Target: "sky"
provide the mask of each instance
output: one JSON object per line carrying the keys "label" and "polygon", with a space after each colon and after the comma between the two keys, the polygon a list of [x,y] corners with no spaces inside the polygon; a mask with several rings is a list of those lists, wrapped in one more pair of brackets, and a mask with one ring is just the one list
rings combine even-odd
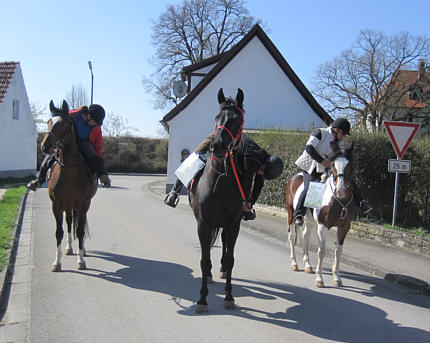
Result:
{"label": "sky", "polygon": [[[91,83],[91,73],[88,66],[88,61],[92,62],[94,78],[93,91],[94,102],[102,105],[108,114],[113,113],[127,120],[129,126],[135,128],[134,135],[153,138],[162,136],[163,130],[159,122],[168,111],[154,110],[152,96],[145,91],[142,82],[143,77],[150,77],[155,71],[149,60],[156,54],[151,42],[152,25],[170,4],[180,4],[184,0],[37,0],[0,0],[0,61],[20,61],[29,101],[48,113],[49,100],[59,105],[74,85],[82,85],[86,90],[90,101]],[[358,37],[361,30],[371,29],[391,35],[406,31],[414,35],[424,35],[430,38],[430,0],[415,0],[411,2],[395,0],[249,0],[244,2],[253,17],[261,19],[269,37],[304,84],[311,89],[311,81],[318,66],[331,61],[351,46]]]}

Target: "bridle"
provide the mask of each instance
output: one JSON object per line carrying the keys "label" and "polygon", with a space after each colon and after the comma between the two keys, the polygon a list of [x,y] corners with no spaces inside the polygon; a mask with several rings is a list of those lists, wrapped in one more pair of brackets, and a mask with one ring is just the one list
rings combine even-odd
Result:
{"label": "bridle", "polygon": [[[345,205],[336,195],[336,190],[337,189],[333,189],[333,185],[336,188],[337,179],[339,178],[343,178],[346,189],[351,187],[351,182],[345,183],[345,174],[343,173],[337,173],[336,175],[332,175],[333,183],[329,182],[330,187],[332,194],[332,195],[336,201],[340,204],[342,208],[340,216],[341,219],[345,219],[345,218],[347,214],[347,209],[348,207],[352,202],[354,198],[352,191],[351,193],[351,197],[347,203]],[[348,163],[350,163],[349,160]]]}
{"label": "bridle", "polygon": [[244,111],[237,106],[223,106],[222,111],[226,109],[232,108],[239,111],[241,114],[241,124],[235,136],[230,129],[224,125],[218,126],[216,124],[213,133],[215,137],[218,130],[221,129],[226,131],[230,137],[231,141],[228,146],[228,150],[223,158],[224,162],[224,172],[219,172],[213,164],[215,157],[212,155],[210,159],[212,164],[212,167],[218,175],[217,179],[215,183],[213,191],[215,191],[219,180],[222,176],[227,176],[227,159],[229,156],[235,178],[237,184],[243,200],[244,202],[246,199],[239,178],[237,170],[234,161],[233,155],[238,146],[238,142],[240,142],[242,134],[244,122]]}
{"label": "bridle", "polygon": [[[64,142],[68,139],[70,135],[75,135],[74,126],[71,118],[66,117],[66,115],[62,114],[58,114],[54,116],[60,117],[64,121],[60,122],[66,127],[61,137],[58,137],[52,130],[55,124],[59,123],[57,122],[52,124],[47,134],[48,137],[52,137],[55,141],[53,148],[57,148],[57,152],[58,153],[54,154],[54,158],[58,164],[62,167],[70,167],[76,164],[69,165],[65,165],[61,160],[59,156],[59,152],[64,150],[65,145]],[[68,121],[68,123],[65,122]]]}

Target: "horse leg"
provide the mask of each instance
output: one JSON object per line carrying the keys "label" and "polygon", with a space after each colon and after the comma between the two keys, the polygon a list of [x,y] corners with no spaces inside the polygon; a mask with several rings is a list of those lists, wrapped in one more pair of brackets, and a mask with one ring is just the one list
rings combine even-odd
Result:
{"label": "horse leg", "polygon": [[200,294],[200,299],[198,300],[195,312],[201,314],[206,313],[208,309],[208,305],[206,299],[208,293],[208,289],[207,285],[208,281],[208,276],[210,272],[212,267],[210,257],[211,239],[211,235],[210,228],[205,227],[201,224],[198,224],[198,234],[200,242],[201,248],[201,259],[200,263],[202,275],[202,280]]}
{"label": "horse leg", "polygon": [[226,279],[227,275],[226,270],[227,270],[226,265],[226,244],[225,231],[223,230],[221,234],[222,244],[222,252],[221,265],[219,277],[222,279]]}
{"label": "horse leg", "polygon": [[315,285],[320,288],[324,288],[324,283],[322,275],[322,268],[323,260],[325,256],[325,249],[326,239],[328,231],[327,227],[322,224],[318,224],[318,261],[316,269],[316,276]]}
{"label": "horse leg", "polygon": [[296,225],[293,224],[288,226],[288,234],[290,249],[290,264],[291,268],[294,272],[299,270],[298,265],[296,259],[295,251],[294,247],[296,243],[297,235],[296,237],[297,233],[296,231],[297,229]]}
{"label": "horse leg", "polygon": [[240,222],[233,225],[226,230],[226,270],[227,274],[226,276],[225,293],[226,295],[224,301],[224,309],[234,309],[235,307],[234,299],[232,295],[232,285],[231,283],[232,271],[234,264],[234,249],[235,245],[239,232],[240,226]]}
{"label": "horse leg", "polygon": [[305,272],[308,273],[312,274],[313,273],[313,269],[311,263],[310,265],[309,252],[309,244],[311,235],[311,231],[309,228],[307,223],[304,224],[303,235],[303,260]]}
{"label": "horse leg", "polygon": [[78,221],[77,234],[79,245],[77,265],[78,265],[78,270],[86,270],[86,263],[84,259],[85,252],[84,245],[85,226],[87,222],[87,219],[86,212],[82,213],[83,212],[77,212],[78,217]]}
{"label": "horse leg", "polygon": [[56,257],[51,269],[52,272],[57,272],[61,271],[61,261],[62,253],[61,244],[63,237],[64,234],[62,226],[63,220],[63,211],[57,208],[53,205],[53,210],[56,221],[56,243],[57,241]]}
{"label": "horse leg", "polygon": [[66,221],[68,230],[67,234],[66,243],[66,247],[65,254],[68,255],[73,255],[72,240],[72,233],[71,235],[73,222],[72,210],[70,209],[68,210],[66,210]]}
{"label": "horse leg", "polygon": [[344,228],[338,227],[336,240],[335,245],[335,251],[333,264],[332,269],[333,281],[333,285],[336,287],[343,287],[343,285],[339,272],[340,259],[341,259],[343,251],[343,243],[347,233],[349,230],[349,225],[346,229]]}

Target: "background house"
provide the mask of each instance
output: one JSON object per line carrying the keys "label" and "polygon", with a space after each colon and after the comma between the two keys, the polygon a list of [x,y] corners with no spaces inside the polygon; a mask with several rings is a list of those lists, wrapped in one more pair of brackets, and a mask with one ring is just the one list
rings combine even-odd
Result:
{"label": "background house", "polygon": [[170,190],[175,180],[174,172],[180,164],[181,158],[181,151],[185,149],[192,151],[213,129],[218,108],[217,95],[219,88],[223,88],[225,96],[235,97],[239,87],[244,91],[245,129],[264,129],[273,128],[296,129],[310,129],[316,127],[323,127],[332,122],[331,118],[316,101],[288,64],[278,50],[259,25],[256,25],[239,43],[226,53],[187,67],[183,68],[183,79],[187,81],[188,92],[186,97],[160,121],[169,132],[167,183],[166,191]]}
{"label": "background house", "polygon": [[21,69],[19,62],[0,62],[0,178],[13,177],[22,177],[36,174],[36,160],[37,136],[36,127],[33,119],[27,94]]}

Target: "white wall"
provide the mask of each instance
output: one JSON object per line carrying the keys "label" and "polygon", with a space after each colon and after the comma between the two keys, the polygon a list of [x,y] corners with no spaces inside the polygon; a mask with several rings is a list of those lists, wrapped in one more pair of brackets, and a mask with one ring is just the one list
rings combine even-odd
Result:
{"label": "white wall", "polygon": [[168,171],[167,185],[172,185],[175,180],[174,172],[180,163],[180,151],[185,148],[191,151],[214,129],[215,117],[219,108],[217,100],[217,95],[219,88],[223,88],[225,96],[235,97],[239,87],[244,91],[245,127],[251,129],[284,128],[310,129],[314,127],[323,127],[327,126],[313,110],[288,78],[258,38],[254,37],[242,50],[201,92],[185,109],[169,122],[169,136]]}
{"label": "white wall", "polygon": [[[37,161],[37,134],[35,125],[32,116],[20,65],[18,65],[8,90],[0,106],[0,177],[18,176],[16,177],[26,176],[30,174],[35,174]],[[14,99],[19,100],[19,119],[17,120],[12,117]]]}

